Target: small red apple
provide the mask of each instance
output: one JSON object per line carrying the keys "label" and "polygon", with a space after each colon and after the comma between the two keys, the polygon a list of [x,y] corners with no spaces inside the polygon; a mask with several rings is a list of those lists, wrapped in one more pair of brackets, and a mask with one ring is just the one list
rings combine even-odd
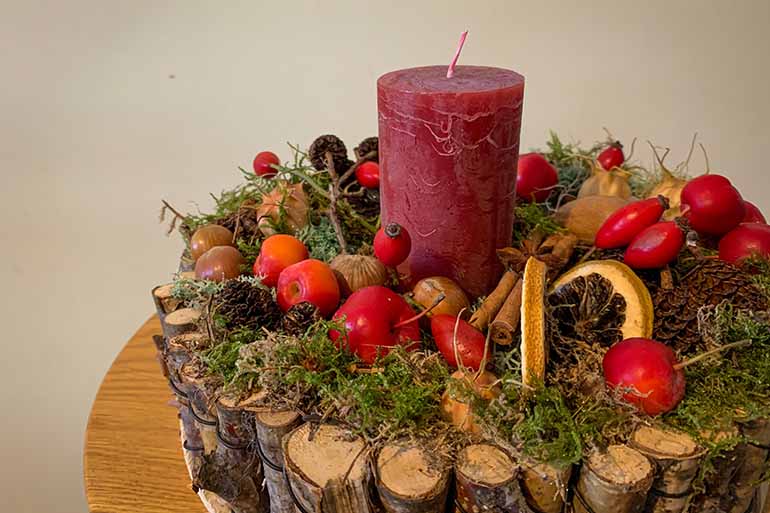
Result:
{"label": "small red apple", "polygon": [[373,363],[377,357],[386,355],[391,347],[399,345],[417,349],[421,338],[418,320],[412,320],[416,314],[402,296],[383,286],[370,286],[355,291],[337,311],[332,318],[342,320],[346,333],[342,333],[336,330],[330,330],[329,337],[339,345],[343,342],[366,363]]}
{"label": "small red apple", "polygon": [[260,277],[264,285],[274,288],[277,284],[279,275],[286,267],[304,260],[309,257],[308,251],[305,245],[299,240],[293,236],[282,234],[276,234],[265,239],[261,246],[259,255],[255,261],[253,271],[255,276]]}
{"label": "small red apple", "polygon": [[[431,331],[439,350],[450,367],[458,368],[457,356],[464,367],[478,370],[481,366],[485,351],[486,339],[483,333],[465,321],[454,316],[445,314],[435,314],[431,319]],[[457,350],[455,354],[455,327],[457,323],[457,334],[456,341]]]}
{"label": "small red apple", "polygon": [[277,286],[277,301],[281,309],[285,312],[293,305],[303,302],[310,302],[318,308],[322,316],[327,317],[333,313],[340,301],[340,290],[336,276],[330,266],[320,260],[308,259],[286,267],[279,275]]}
{"label": "small red apple", "polygon": [[603,368],[606,385],[612,390],[619,389],[624,393],[622,398],[636,406],[642,411],[652,416],[673,410],[683,398],[685,393],[685,374],[678,364],[674,350],[662,343],[654,340],[642,338],[630,338],[617,343],[608,350],[603,359]]}

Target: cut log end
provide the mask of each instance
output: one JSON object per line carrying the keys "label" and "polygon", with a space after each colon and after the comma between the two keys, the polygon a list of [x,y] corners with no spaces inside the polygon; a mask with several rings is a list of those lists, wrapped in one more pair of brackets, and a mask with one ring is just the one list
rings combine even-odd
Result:
{"label": "cut log end", "polygon": [[287,410],[285,411],[264,411],[256,412],[255,417],[256,421],[263,426],[270,429],[277,429],[293,425],[296,423],[300,416],[298,412],[291,410]]}
{"label": "cut log end", "polygon": [[689,459],[699,454],[701,450],[696,441],[688,434],[676,431],[648,426],[641,426],[634,433],[632,437],[631,444],[634,448],[647,455],[654,458],[677,459]]}
{"label": "cut log end", "polygon": [[169,339],[176,336],[191,332],[197,331],[198,327],[198,323],[201,317],[201,312],[195,309],[189,308],[182,308],[172,312],[164,317],[163,323],[164,335]]}
{"label": "cut log end", "polygon": [[506,452],[495,446],[487,444],[469,445],[458,454],[456,463],[457,499],[465,511],[519,511],[524,502],[524,498],[518,480],[518,469],[513,460]]}
{"label": "cut log end", "polygon": [[586,464],[595,475],[607,483],[613,485],[619,485],[628,488],[644,488],[646,480],[650,479],[653,469],[648,459],[638,451],[624,445],[614,445],[602,452],[596,452],[589,457]]}
{"label": "cut log end", "polygon": [[379,478],[378,487],[384,505],[387,511],[393,513],[406,513],[438,510],[446,501],[449,483],[449,467],[444,460],[420,447],[410,444],[391,444],[381,448],[376,461],[377,473]]}
{"label": "cut log end", "polygon": [[604,451],[597,451],[589,456],[582,467],[573,502],[575,513],[634,513],[642,510],[653,481],[654,469],[648,458],[638,451],[630,447],[621,445],[611,445]]}
{"label": "cut log end", "polygon": [[478,444],[469,446],[462,450],[458,456],[456,467],[457,472],[472,482],[491,487],[502,485],[515,479],[517,474],[516,468],[513,461],[509,455],[499,448],[489,444]]}
{"label": "cut log end", "polygon": [[559,513],[563,510],[566,487],[572,471],[572,467],[559,468],[545,464],[522,467],[522,487],[526,501],[533,510],[545,513]]}
{"label": "cut log end", "polygon": [[287,434],[283,441],[285,469],[291,488],[297,499],[307,511],[315,513],[367,513],[371,511],[369,503],[369,490],[370,482],[368,449],[363,439],[338,426],[325,424],[317,426],[306,423]]}

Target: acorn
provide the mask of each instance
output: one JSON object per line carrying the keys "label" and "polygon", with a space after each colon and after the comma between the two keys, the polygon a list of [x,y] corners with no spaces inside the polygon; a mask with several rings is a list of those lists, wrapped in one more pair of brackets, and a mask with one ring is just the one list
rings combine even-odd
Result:
{"label": "acorn", "polygon": [[427,314],[429,317],[434,315],[445,314],[455,317],[464,309],[470,308],[470,302],[467,296],[460,286],[452,280],[448,278],[440,276],[435,276],[422,279],[413,287],[413,299],[425,309],[431,308],[442,293],[446,297]]}
{"label": "acorn", "polygon": [[347,296],[362,288],[375,285],[384,285],[388,279],[387,269],[379,260],[371,256],[344,254],[340,254],[331,261],[330,265],[337,276],[342,294]]}

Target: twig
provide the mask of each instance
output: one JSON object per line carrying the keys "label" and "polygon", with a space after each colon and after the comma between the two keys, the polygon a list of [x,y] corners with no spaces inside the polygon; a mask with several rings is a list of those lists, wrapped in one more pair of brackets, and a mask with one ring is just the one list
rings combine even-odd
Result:
{"label": "twig", "polygon": [[325,157],[329,174],[331,179],[329,190],[330,205],[329,206],[328,215],[334,229],[342,254],[348,253],[347,243],[346,243],[337,211],[337,204],[339,197],[340,189],[339,187],[340,181],[335,169],[332,153],[327,151]]}
{"label": "twig", "polygon": [[715,354],[730,349],[749,345],[753,342],[748,339],[727,344],[705,352],[683,361],[673,366],[674,370],[679,370]]}

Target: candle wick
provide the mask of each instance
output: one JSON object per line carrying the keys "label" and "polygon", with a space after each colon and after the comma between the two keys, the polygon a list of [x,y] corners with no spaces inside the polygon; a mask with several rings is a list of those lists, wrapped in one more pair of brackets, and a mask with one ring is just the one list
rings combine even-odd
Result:
{"label": "candle wick", "polygon": [[446,77],[451,78],[453,77],[456,66],[458,60],[466,39],[468,34],[468,30],[465,30],[460,36],[459,44],[452,60],[448,68]]}

